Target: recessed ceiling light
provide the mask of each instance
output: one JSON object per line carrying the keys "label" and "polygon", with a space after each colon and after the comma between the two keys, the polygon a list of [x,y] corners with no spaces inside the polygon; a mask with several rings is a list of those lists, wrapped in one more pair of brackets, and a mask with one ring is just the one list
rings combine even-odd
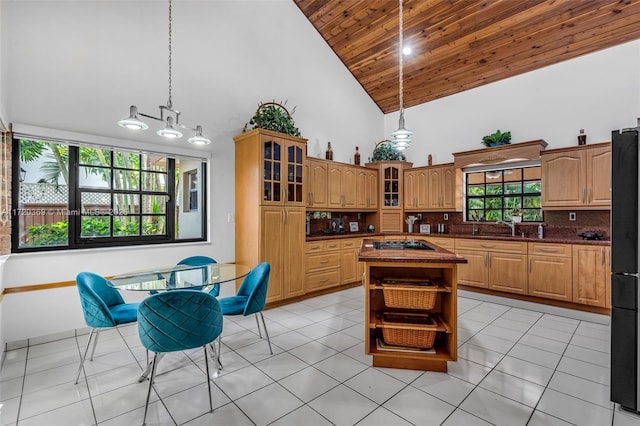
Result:
{"label": "recessed ceiling light", "polygon": [[412,50],[410,46],[405,46],[404,48],[403,46],[402,53],[405,55],[410,55],[412,52]]}

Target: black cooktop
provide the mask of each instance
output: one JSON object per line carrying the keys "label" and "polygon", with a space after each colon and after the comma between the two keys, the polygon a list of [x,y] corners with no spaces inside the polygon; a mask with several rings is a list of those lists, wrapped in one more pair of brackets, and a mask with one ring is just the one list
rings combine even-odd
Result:
{"label": "black cooktop", "polygon": [[373,243],[374,248],[380,250],[404,250],[408,249],[415,250],[435,250],[435,249],[422,241],[416,240],[389,240],[385,241],[379,241]]}

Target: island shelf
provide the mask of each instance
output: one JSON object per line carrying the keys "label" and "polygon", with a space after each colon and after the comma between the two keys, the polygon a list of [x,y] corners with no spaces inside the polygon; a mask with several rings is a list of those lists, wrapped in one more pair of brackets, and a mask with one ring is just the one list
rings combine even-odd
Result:
{"label": "island shelf", "polygon": [[365,262],[365,352],[373,357],[373,366],[447,372],[447,362],[457,360],[457,263],[466,263],[465,259],[430,243],[432,250],[419,250],[401,249],[385,250],[377,249],[373,239],[365,239],[361,245],[359,260]]}

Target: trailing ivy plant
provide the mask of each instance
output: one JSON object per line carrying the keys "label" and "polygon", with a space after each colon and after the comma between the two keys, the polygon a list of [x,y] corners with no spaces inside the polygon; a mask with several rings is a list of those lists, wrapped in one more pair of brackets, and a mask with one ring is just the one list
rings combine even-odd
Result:
{"label": "trailing ivy plant", "polygon": [[296,126],[291,116],[295,111],[295,106],[290,114],[285,107],[286,101],[280,103],[272,102],[260,103],[255,114],[244,127],[244,131],[248,130],[250,125],[252,129],[260,128],[274,131],[294,136],[300,136],[300,131]]}

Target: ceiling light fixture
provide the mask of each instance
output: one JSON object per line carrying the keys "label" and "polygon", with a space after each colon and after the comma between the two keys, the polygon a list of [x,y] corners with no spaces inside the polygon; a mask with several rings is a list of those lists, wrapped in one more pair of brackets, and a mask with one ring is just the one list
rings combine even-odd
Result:
{"label": "ceiling light fixture", "polygon": [[166,105],[159,105],[160,117],[140,113],[135,105],[130,106],[129,116],[117,122],[122,127],[134,130],[146,130],[149,126],[141,120],[138,116],[164,122],[165,127],[157,131],[157,135],[171,139],[177,139],[183,136],[182,132],[178,129],[187,129],[195,132],[194,136],[188,139],[188,142],[197,145],[208,145],[211,141],[202,135],[202,127],[199,125],[192,127],[187,126],[179,122],[180,112],[173,108],[172,101],[172,0],[168,0],[168,4],[169,8],[168,13],[168,49],[169,53],[168,58],[168,100]]}
{"label": "ceiling light fixture", "polygon": [[407,149],[411,144],[411,137],[413,133],[405,127],[403,101],[403,23],[403,0],[399,0],[399,43],[398,47],[399,65],[399,104],[400,108],[399,125],[398,129],[391,133],[393,146],[397,150],[401,151]]}

